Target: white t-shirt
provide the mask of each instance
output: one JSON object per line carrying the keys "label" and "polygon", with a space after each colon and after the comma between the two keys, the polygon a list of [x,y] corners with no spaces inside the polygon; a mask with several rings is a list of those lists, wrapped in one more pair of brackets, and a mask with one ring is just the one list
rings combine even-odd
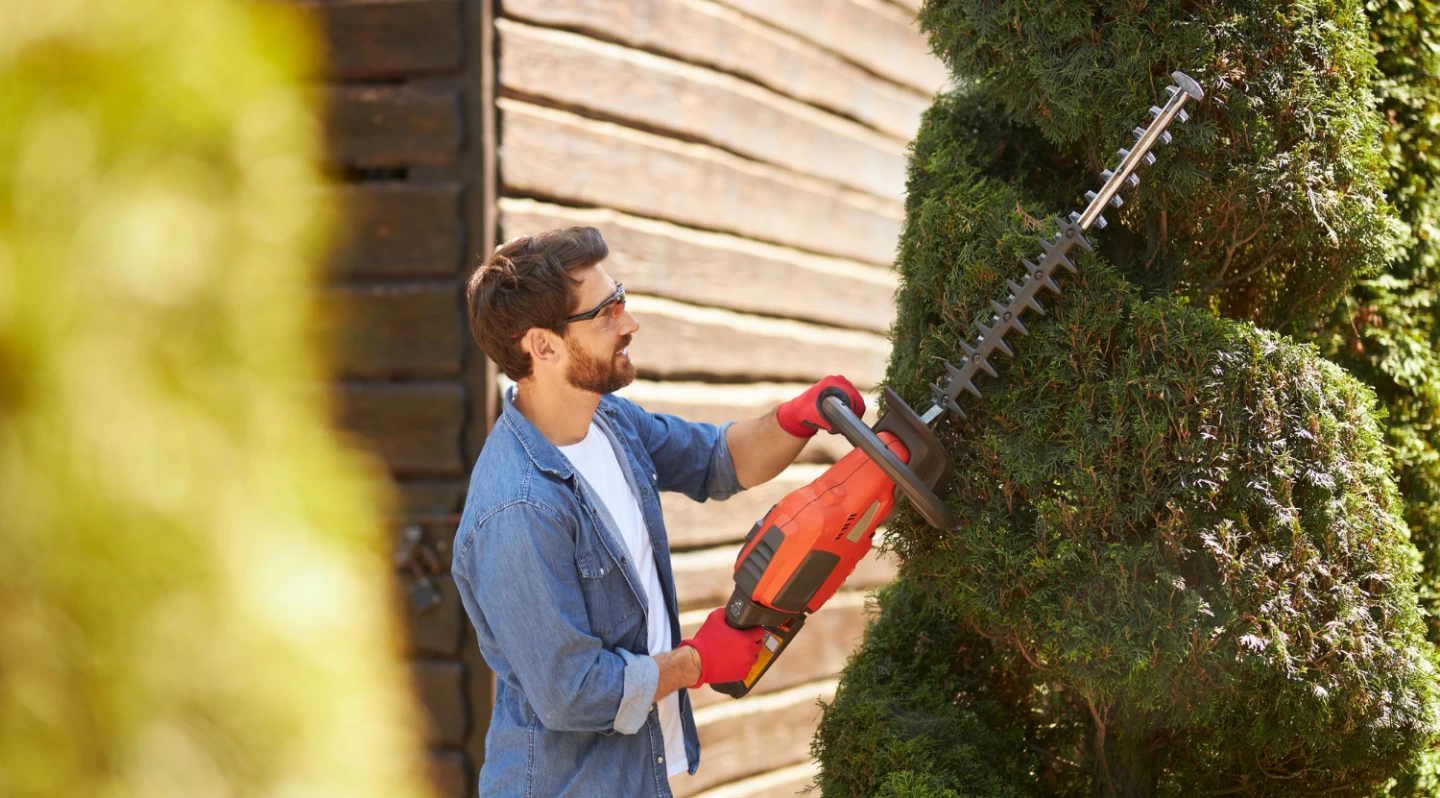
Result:
{"label": "white t-shirt", "polygon": [[[558,447],[597,495],[614,521],[629,552],[629,559],[635,565],[648,598],[648,646],[651,657],[672,650],[674,646],[670,632],[669,617],[660,582],[654,553],[639,503],[626,479],[615,450],[604,432],[592,421],[586,437],[578,444]],[[658,704],[658,715],[664,739],[668,775],[672,777],[687,770],[677,691],[665,697]]]}

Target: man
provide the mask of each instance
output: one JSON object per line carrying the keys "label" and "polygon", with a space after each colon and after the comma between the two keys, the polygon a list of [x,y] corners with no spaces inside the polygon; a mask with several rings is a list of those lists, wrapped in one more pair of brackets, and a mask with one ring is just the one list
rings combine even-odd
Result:
{"label": "man", "polygon": [[516,382],[475,466],[454,548],[452,572],[497,686],[479,789],[484,796],[670,796],[669,777],[698,769],[699,744],[686,688],[743,679],[758,656],[762,630],[734,630],[725,623],[723,607],[712,612],[694,637],[680,642],[674,581],[657,490],[678,491],[697,501],[718,500],[769,480],[790,464],[816,429],[829,428],[818,412],[818,396],[828,387],[842,390],[858,416],[864,412],[863,399],[844,377],[829,377],[769,414],[719,427],[652,413],[611,394],[635,379],[628,347],[640,326],[626,310],[624,289],[603,268],[608,249],[597,229],[571,228],[515,239],[500,246],[468,281],[467,298],[472,333],[481,349]]}

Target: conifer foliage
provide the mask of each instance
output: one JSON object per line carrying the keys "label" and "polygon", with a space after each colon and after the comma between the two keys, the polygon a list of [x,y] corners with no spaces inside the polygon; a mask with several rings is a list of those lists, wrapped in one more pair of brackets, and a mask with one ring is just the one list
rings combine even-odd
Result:
{"label": "conifer foliage", "polygon": [[1324,326],[1318,340],[1327,355],[1374,388],[1387,413],[1387,440],[1395,454],[1397,479],[1406,504],[1406,519],[1424,559],[1422,598],[1430,612],[1429,625],[1432,642],[1440,642],[1440,489],[1440,327],[1436,321],[1437,283],[1440,279],[1440,193],[1431,188],[1440,186],[1440,3],[1387,0],[1369,5],[1381,77],[1376,86],[1385,127],[1383,139],[1388,167],[1386,190],[1404,225],[1403,253],[1384,273],[1358,283]]}
{"label": "conifer foliage", "polygon": [[1096,249],[1015,345],[1017,354],[959,419],[937,430],[957,465],[949,496],[958,527],[941,533],[904,510],[889,525],[902,575],[880,595],[881,612],[843,677],[815,742],[827,795],[1373,795],[1430,744],[1437,723],[1435,676],[1415,594],[1414,561],[1373,392],[1310,347],[1269,329],[1311,330],[1361,275],[1373,275],[1404,247],[1405,230],[1383,194],[1394,182],[1379,146],[1369,25],[1359,2],[1060,3],[931,0],[920,19],[963,88],[935,100],[913,145],[889,384],[915,406],[928,407],[927,386],[976,334],[971,325],[1054,229],[1049,217],[1072,209],[1178,67],[1200,80],[1209,94],[1104,232],[1091,231]]}

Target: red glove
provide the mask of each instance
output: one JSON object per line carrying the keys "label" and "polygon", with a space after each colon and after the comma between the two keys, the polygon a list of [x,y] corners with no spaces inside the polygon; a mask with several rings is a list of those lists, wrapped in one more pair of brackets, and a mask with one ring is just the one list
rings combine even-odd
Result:
{"label": "red glove", "polygon": [[763,627],[740,630],[729,626],[725,617],[725,608],[721,607],[711,612],[693,638],[683,640],[680,645],[689,645],[699,653],[701,672],[699,680],[688,689],[695,689],[705,684],[742,681],[749,673],[758,658],[765,633]]}
{"label": "red glove", "polygon": [[857,417],[863,417],[865,410],[864,400],[857,389],[843,375],[828,376],[816,383],[799,396],[780,405],[778,412],[778,420],[782,428],[792,436],[805,438],[812,437],[820,428],[832,433],[836,432],[820,413],[820,404],[826,395],[834,395],[846,401]]}

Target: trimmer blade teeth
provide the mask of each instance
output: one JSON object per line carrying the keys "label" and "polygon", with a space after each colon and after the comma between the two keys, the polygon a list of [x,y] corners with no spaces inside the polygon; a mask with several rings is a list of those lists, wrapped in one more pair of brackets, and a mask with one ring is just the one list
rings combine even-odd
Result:
{"label": "trimmer blade teeth", "polygon": [[965,418],[966,414],[960,407],[953,397],[952,397],[943,389],[931,382],[929,385],[935,404],[941,407],[948,412],[956,414],[960,418]]}
{"label": "trimmer blade teeth", "polygon": [[996,378],[998,374],[990,363],[984,359],[977,356],[971,358],[971,362],[973,362],[977,368],[984,372],[992,378]]}
{"label": "trimmer blade teeth", "polygon": [[980,331],[982,338],[986,341],[991,342],[994,349],[1010,357],[1014,356],[1013,351],[1005,341],[1002,336],[996,334],[993,329],[986,326],[977,320],[973,325]]}
{"label": "trimmer blade teeth", "polygon": [[[922,418],[929,424],[947,411],[965,416],[955,401],[962,391],[980,397],[980,391],[973,381],[982,372],[993,378],[998,374],[989,361],[997,353],[1013,358],[1016,354],[1004,338],[1013,329],[1026,336],[1030,331],[1020,319],[1027,310],[1042,314],[1047,312],[1036,296],[1042,289],[1060,295],[1061,287],[1051,276],[1058,267],[1078,275],[1078,265],[1070,258],[1071,249],[1076,247],[1093,252],[1095,246],[1084,236],[1088,227],[1106,228],[1105,207],[1123,208],[1126,200],[1118,193],[1125,188],[1138,188],[1141,181],[1134,169],[1141,165],[1153,165],[1157,159],[1150,149],[1156,144],[1171,144],[1174,138],[1164,128],[1173,118],[1185,123],[1190,115],[1179,107],[1189,98],[1202,99],[1203,92],[1196,81],[1177,71],[1171,77],[1178,84],[1166,87],[1171,99],[1164,107],[1151,106],[1148,113],[1156,120],[1147,127],[1135,127],[1132,131],[1136,143],[1116,151],[1120,165],[1102,172],[1104,183],[1100,190],[1084,193],[1088,204],[1084,212],[1074,212],[1054,219],[1059,231],[1050,237],[1036,237],[1045,257],[1038,263],[1021,258],[1026,274],[1022,281],[1006,280],[1010,294],[1004,303],[992,299],[989,304],[993,317],[983,317],[971,323],[981,336],[975,342],[961,341],[959,345],[965,355],[960,366],[946,362],[947,376],[942,382],[944,388],[930,384],[936,403]],[[1119,180],[1121,169],[1131,170]]]}
{"label": "trimmer blade teeth", "polygon": [[1021,322],[1017,314],[1011,311],[1009,307],[995,300],[991,300],[990,304],[997,317],[1003,322],[1009,323],[1017,332],[1023,335],[1028,335],[1028,330]]}

